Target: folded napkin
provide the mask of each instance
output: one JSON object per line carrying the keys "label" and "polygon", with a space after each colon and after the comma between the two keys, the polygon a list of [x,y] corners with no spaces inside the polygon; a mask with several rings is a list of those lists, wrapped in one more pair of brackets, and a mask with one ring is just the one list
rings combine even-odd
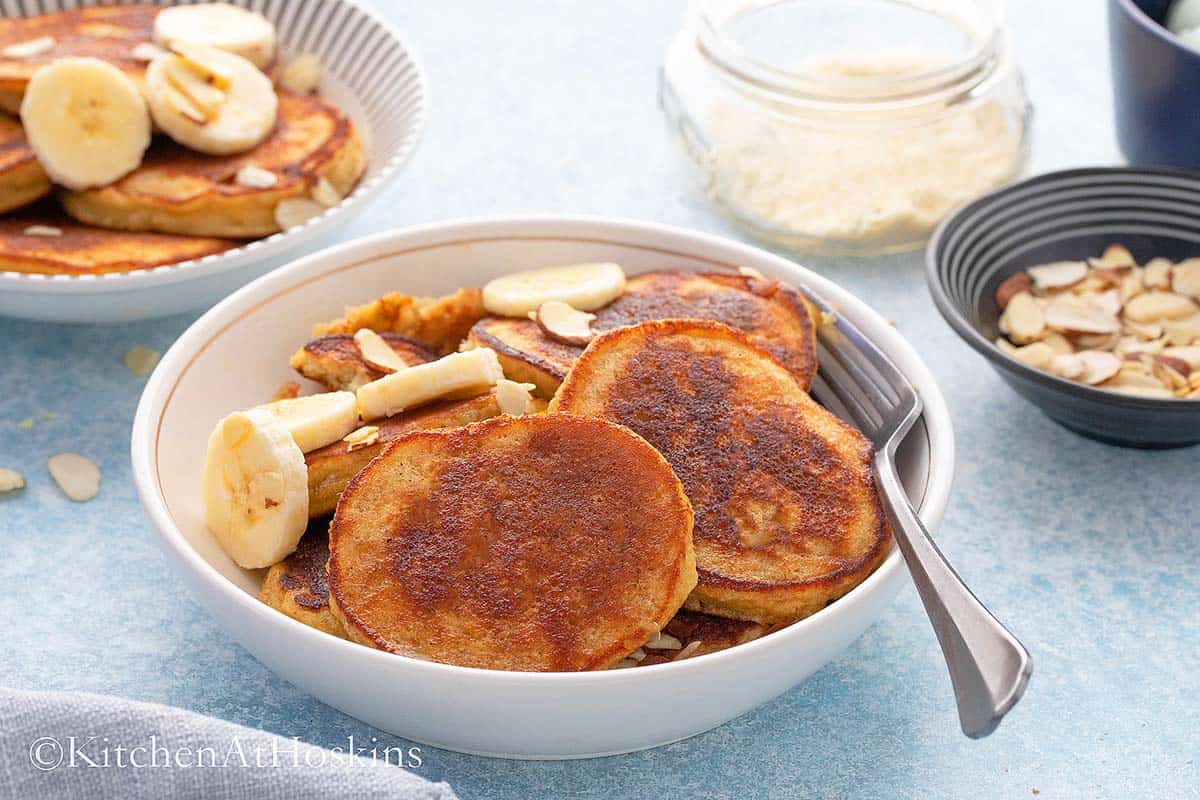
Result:
{"label": "folded napkin", "polygon": [[445,783],[433,783],[395,766],[397,759],[377,760],[329,750],[171,707],[83,693],[29,692],[0,689],[0,798],[71,800],[77,798],[100,800],[107,798],[170,800],[182,799],[229,800],[248,798],[300,800],[334,797],[396,798],[400,800],[454,800],[454,793]]}

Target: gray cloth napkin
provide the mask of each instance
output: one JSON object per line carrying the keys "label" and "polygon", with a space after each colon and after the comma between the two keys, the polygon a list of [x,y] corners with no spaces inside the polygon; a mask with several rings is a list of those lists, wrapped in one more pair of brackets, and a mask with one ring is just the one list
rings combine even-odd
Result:
{"label": "gray cloth napkin", "polygon": [[75,798],[102,800],[108,798],[170,800],[190,799],[229,800],[248,798],[300,800],[334,797],[396,798],[402,800],[454,800],[454,793],[445,783],[433,783],[395,766],[400,757],[372,759],[329,750],[171,707],[83,693],[29,692],[0,689],[0,798],[71,800]]}

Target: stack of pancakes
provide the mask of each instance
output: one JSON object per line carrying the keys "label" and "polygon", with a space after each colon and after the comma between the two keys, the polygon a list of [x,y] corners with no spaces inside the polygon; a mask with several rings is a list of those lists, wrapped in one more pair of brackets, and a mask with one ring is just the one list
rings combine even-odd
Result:
{"label": "stack of pancakes", "polygon": [[[26,84],[38,68],[62,56],[91,56],[114,64],[140,84],[147,63],[133,56],[136,47],[151,42],[158,6],[143,4],[86,8],[26,18],[0,19],[0,53],[8,46],[50,36],[56,44],[50,53],[16,58],[0,55],[0,222],[0,271],[77,275],[130,271],[169,264],[217,253],[280,230],[273,212],[280,200],[308,196],[322,177],[345,197],[366,170],[366,154],[350,119],[319,97],[279,91],[278,118],[273,132],[252,150],[232,156],[213,156],[196,153],[162,136],[156,136],[140,167],[111,185],[81,191],[55,190],[27,143],[17,115]],[[276,174],[276,185],[263,189],[243,185],[234,180],[240,168],[251,164]]]}
{"label": "stack of pancakes", "polygon": [[311,527],[295,553],[266,572],[260,598],[285,614],[328,633],[392,652],[456,664],[502,669],[559,671],[660,663],[741,644],[815,612],[857,586],[884,560],[891,538],[870,471],[871,447],[863,436],[812,400],[807,390],[816,371],[815,310],[792,288],[757,276],[723,273],[652,272],[631,277],[620,297],[596,312],[595,337],[585,348],[562,343],[530,319],[487,317],[478,290],[468,289],[443,299],[388,295],[316,328],[320,334],[292,357],[293,368],[331,390],[352,389],[383,375],[359,354],[351,333],[363,327],[379,331],[406,364],[423,363],[462,346],[495,349],[509,378],[530,383],[540,397],[524,417],[503,416],[491,393],[406,411],[381,422],[378,442],[358,449],[339,442],[308,454]]}

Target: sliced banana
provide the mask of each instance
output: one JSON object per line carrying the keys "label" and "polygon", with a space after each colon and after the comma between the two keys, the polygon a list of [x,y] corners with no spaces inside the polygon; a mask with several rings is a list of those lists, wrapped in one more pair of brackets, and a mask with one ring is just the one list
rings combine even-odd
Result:
{"label": "sliced banana", "polygon": [[357,391],[358,410],[364,420],[384,418],[410,408],[443,398],[471,396],[488,390],[504,377],[495,352],[487,348],[479,348],[452,354],[432,362],[409,367],[359,387]]}
{"label": "sliced banana", "polygon": [[20,113],[29,144],[51,180],[72,190],[81,190],[110,184],[136,168],[150,142],[151,125],[145,102],[135,82],[115,67],[98,59],[73,57],[60,59],[36,71],[27,86]]}
{"label": "sliced banana", "polygon": [[338,391],[278,400],[259,407],[271,412],[283,424],[302,452],[310,452],[340,439],[358,427],[358,412],[354,392]]}
{"label": "sliced banana", "polygon": [[593,311],[606,305],[619,297],[624,290],[625,278],[622,268],[615,263],[588,263],[542,268],[513,273],[491,281],[483,289],[483,305],[492,314],[511,317],[524,317],[546,302],[561,301],[580,311]]}
{"label": "sliced banana", "polygon": [[308,518],[308,482],[304,456],[282,421],[265,407],[231,414],[219,421],[209,439],[203,478],[203,499],[206,524],[224,551],[239,565],[246,568],[266,567],[276,563],[293,551],[306,529]]}
{"label": "sliced banana", "polygon": [[207,3],[166,8],[155,17],[154,40],[165,48],[178,43],[211,47],[237,55],[253,64],[256,68],[263,69],[271,63],[275,55],[277,37],[274,25],[262,15],[227,3]]}
{"label": "sliced banana", "polygon": [[166,53],[152,60],[145,75],[145,94],[155,123],[170,137],[186,147],[211,155],[227,155],[246,151],[260,143],[274,127],[279,102],[270,80],[250,62],[239,56],[216,48],[192,45],[180,47],[181,52]]}

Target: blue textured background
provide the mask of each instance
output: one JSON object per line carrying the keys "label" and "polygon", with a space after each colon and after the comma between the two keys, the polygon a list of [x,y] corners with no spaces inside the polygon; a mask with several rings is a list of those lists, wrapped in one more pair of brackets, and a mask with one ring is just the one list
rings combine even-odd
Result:
{"label": "blue textured background", "polygon": [[[940,320],[925,291],[919,254],[858,262],[806,261],[889,315],[926,358],[947,396],[957,432],[959,470],[939,541],[966,579],[1027,644],[1037,663],[1028,696],[993,737],[976,743],[959,735],[947,678],[931,631],[911,588],[855,646],[805,684],[755,712],[693,740],[635,755],[582,762],[505,762],[424,748],[423,775],[450,781],[464,798],[587,797],[975,797],[1197,797],[1199,667],[1196,450],[1137,453],[1079,439],[1019,400]],[[130,422],[143,381],[125,370],[120,358],[134,343],[162,350],[192,321],[192,315],[121,327],[70,327],[0,320],[0,466],[24,470],[30,487],[0,501],[0,682],[16,687],[90,690],[173,704],[330,746],[349,736],[395,741],[313,700],[262,668],[190,600],[169,569],[135,497],[128,461]],[[655,78],[660,55],[683,15],[681,2],[452,2],[379,4],[418,49],[428,71],[433,111],[421,149],[402,178],[343,237],[458,216],[513,212],[573,212],[634,216],[736,235],[688,182],[655,108]],[[1105,23],[1099,2],[1021,2],[1011,7],[1014,42],[1036,106],[1033,170],[1118,161],[1111,125]],[[68,449],[97,459],[105,476],[100,498],[77,506],[61,496],[44,468],[47,457]],[[31,431],[16,423],[35,416]]]}

